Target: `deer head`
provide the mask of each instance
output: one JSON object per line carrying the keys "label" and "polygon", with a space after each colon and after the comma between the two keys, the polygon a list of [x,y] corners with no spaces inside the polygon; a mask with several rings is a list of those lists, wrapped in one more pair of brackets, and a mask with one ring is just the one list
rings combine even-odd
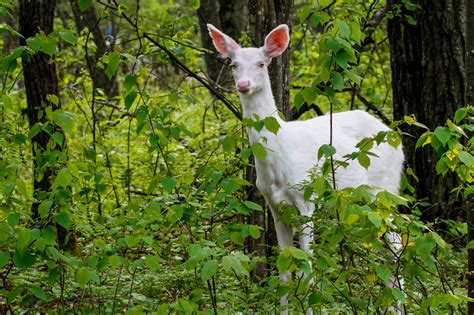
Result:
{"label": "deer head", "polygon": [[241,48],[235,40],[220,31],[211,24],[207,24],[208,29],[214,45],[223,58],[230,58],[232,70],[237,91],[243,95],[251,95],[270,86],[270,82],[267,68],[273,58],[282,54],[286,49],[289,43],[289,27],[285,24],[279,25],[266,36],[264,45],[259,48]]}

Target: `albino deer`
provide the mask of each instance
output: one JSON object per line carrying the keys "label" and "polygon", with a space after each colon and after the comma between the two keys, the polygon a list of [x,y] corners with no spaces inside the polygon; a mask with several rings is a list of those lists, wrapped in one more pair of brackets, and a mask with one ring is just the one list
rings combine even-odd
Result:
{"label": "albino deer", "polygon": [[[210,24],[206,24],[215,47],[222,57],[231,59],[231,65],[236,86],[242,104],[244,117],[253,119],[257,114],[260,120],[272,115],[281,126],[276,135],[264,129],[258,132],[252,128],[247,128],[250,144],[259,142],[267,148],[267,155],[265,159],[255,159],[257,177],[256,184],[271,210],[274,218],[278,242],[281,249],[293,245],[293,228],[284,223],[281,217],[281,207],[289,206],[297,208],[302,216],[312,216],[315,208],[314,203],[304,201],[303,192],[294,188],[296,184],[308,179],[310,170],[316,165],[318,149],[324,144],[329,143],[330,123],[330,116],[323,116],[304,121],[283,121],[278,114],[271,88],[270,80],[267,68],[273,58],[283,54],[289,43],[289,29],[287,25],[280,25],[270,32],[265,39],[264,46],[259,48],[242,48],[231,38]],[[356,163],[336,172],[336,184],[338,188],[355,187],[364,184],[372,186],[376,189],[385,189],[394,193],[398,193],[404,158],[401,146],[396,149],[384,142],[372,150],[378,157],[372,158],[371,165],[367,170]],[[371,115],[364,111],[357,110],[333,114],[333,145],[337,151],[335,158],[340,159],[345,155],[357,150],[356,145],[362,138],[374,135],[389,128]],[[308,225],[301,227],[299,243],[301,249],[309,251],[312,238],[312,224],[310,219]],[[392,244],[396,243],[399,235],[393,234],[388,237]],[[289,280],[290,273],[279,276],[284,283]],[[282,309],[287,305],[287,295],[281,299]]]}

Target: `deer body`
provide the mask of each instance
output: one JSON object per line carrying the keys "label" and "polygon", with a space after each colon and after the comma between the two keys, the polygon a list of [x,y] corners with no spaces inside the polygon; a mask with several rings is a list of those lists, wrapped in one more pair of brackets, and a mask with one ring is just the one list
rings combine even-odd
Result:
{"label": "deer body", "polygon": [[[267,67],[273,57],[280,55],[287,47],[289,40],[289,34],[287,25],[281,25],[276,28],[266,37],[264,46],[260,48],[242,48],[231,38],[221,32],[209,23],[208,28],[215,47],[223,57],[229,57],[232,61],[233,74],[242,105],[244,117],[262,119],[272,116],[279,122],[280,128],[275,135],[264,128],[259,132],[252,128],[247,128],[250,144],[261,143],[266,149],[267,154],[265,159],[255,159],[257,178],[257,187],[264,197],[273,214],[278,241],[281,249],[293,245],[293,228],[282,221],[282,207],[296,207],[302,216],[311,216],[315,208],[314,203],[304,201],[303,192],[294,186],[308,179],[310,171],[317,165],[318,149],[324,144],[328,144],[330,140],[330,119],[329,115],[319,117],[304,121],[286,122],[279,117],[272,92]],[[357,163],[352,163],[346,168],[337,169],[336,184],[337,188],[354,187],[364,184],[372,186],[376,189],[385,189],[397,194],[398,191],[404,157],[401,147],[395,149],[386,143],[382,143],[371,150],[378,156],[371,159],[371,165],[367,170]],[[332,114],[333,145],[336,149],[335,159],[343,160],[344,155],[357,151],[356,144],[365,137],[373,136],[379,132],[389,130],[382,122],[364,111],[357,110]],[[299,243],[302,249],[310,251],[312,224],[310,219],[307,224],[301,227]],[[281,281],[288,281],[290,273],[281,274]],[[288,303],[285,295],[281,300],[282,307]],[[396,241],[397,235],[391,235],[390,243]]]}

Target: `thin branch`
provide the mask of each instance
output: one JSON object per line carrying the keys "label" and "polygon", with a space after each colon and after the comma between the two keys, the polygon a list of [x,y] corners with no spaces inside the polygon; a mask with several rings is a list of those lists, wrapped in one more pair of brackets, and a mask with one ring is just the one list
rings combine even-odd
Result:
{"label": "thin branch", "polygon": [[[220,93],[202,77],[198,75],[190,69],[182,62],[167,48],[162,44],[156,40],[148,33],[144,32],[142,36],[166,53],[173,65],[184,72],[191,77],[195,79],[208,89],[216,98],[223,102],[224,105],[240,120],[242,120],[242,115],[237,107],[232,103],[225,97]],[[137,27],[136,23],[129,17],[124,13],[120,14],[129,24],[135,28]],[[118,6],[114,7],[108,6],[108,7],[116,11]],[[114,0],[114,4],[117,5],[117,2]]]}
{"label": "thin branch", "polygon": [[391,124],[391,120],[376,106],[361,95],[360,91],[357,91],[356,95],[359,100],[369,109],[373,111],[385,124],[389,125]]}

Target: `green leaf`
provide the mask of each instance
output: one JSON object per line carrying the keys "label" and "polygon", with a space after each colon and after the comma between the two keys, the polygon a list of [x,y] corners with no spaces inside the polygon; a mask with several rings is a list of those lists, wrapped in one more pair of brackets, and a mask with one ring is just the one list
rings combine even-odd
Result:
{"label": "green leaf", "polygon": [[458,154],[458,157],[460,161],[470,168],[474,167],[474,157],[468,152],[464,151],[460,151]]}
{"label": "green leaf", "polygon": [[366,169],[370,166],[370,159],[366,153],[362,151],[363,152],[359,152],[357,159],[360,165]]}
{"label": "green leaf", "polygon": [[451,137],[451,133],[448,128],[438,126],[433,133],[440,142],[444,145],[446,145],[446,144]]}
{"label": "green leaf", "polygon": [[125,78],[124,83],[124,87],[126,90],[130,90],[135,87],[136,81],[138,77],[136,74],[129,73]]}
{"label": "green leaf", "polygon": [[133,104],[138,94],[136,91],[132,91],[126,95],[124,100],[124,104],[128,111],[130,108]]}
{"label": "green leaf", "polygon": [[175,188],[176,184],[176,180],[172,177],[167,176],[163,176],[160,180],[160,181],[162,184],[165,191],[169,193],[170,192]]}
{"label": "green leaf", "polygon": [[340,42],[336,40],[336,39],[332,37],[329,37],[322,43],[325,44],[334,52],[332,53],[336,53],[343,47]]}
{"label": "green leaf", "polygon": [[351,35],[350,38],[357,43],[361,43],[360,42],[362,38],[362,33],[360,29],[360,24],[355,22],[350,22],[349,25],[351,31]]}
{"label": "green leaf", "polygon": [[234,243],[238,245],[243,245],[244,239],[242,236],[243,235],[239,232],[231,232],[230,235],[230,240]]}
{"label": "green leaf", "polygon": [[314,192],[313,186],[306,186],[304,190],[304,199],[305,201],[309,201],[309,200],[313,194],[313,190]]}
{"label": "green leaf", "polygon": [[200,273],[200,274],[202,281],[206,282],[208,280],[212,278],[217,271],[218,265],[218,263],[214,260],[209,260],[203,263]]}
{"label": "green leaf", "polygon": [[135,113],[135,116],[137,120],[137,124],[141,124],[145,121],[149,114],[149,111],[148,106],[144,105],[140,105],[142,106],[139,106]]}
{"label": "green leaf", "polygon": [[79,7],[81,11],[84,11],[88,9],[92,4],[92,0],[77,0],[78,4]]}
{"label": "green leaf", "polygon": [[230,152],[235,152],[235,140],[234,136],[227,136],[223,139],[222,144],[222,146],[224,151],[227,152],[232,153]]}
{"label": "green leaf", "polygon": [[265,118],[264,123],[266,129],[274,134],[278,134],[277,133],[280,128],[280,125],[277,120],[276,118],[270,116],[270,117]]}
{"label": "green leaf", "polygon": [[31,267],[34,263],[35,262],[35,258],[33,255],[26,251],[19,249],[17,249],[14,254],[13,256],[13,260],[15,265],[20,268],[27,268]]}
{"label": "green leaf", "polygon": [[26,39],[26,43],[31,49],[35,51],[39,51],[41,47],[41,43],[40,40],[36,37],[31,37]]}
{"label": "green leaf", "polygon": [[464,106],[463,108],[458,108],[460,109],[456,110],[454,117],[454,120],[456,124],[460,123],[466,116],[468,111],[467,110]]}
{"label": "green leaf", "polygon": [[260,237],[261,233],[259,227],[255,225],[250,225],[249,228],[249,233],[252,238],[257,239]]}
{"label": "green leaf", "polygon": [[346,70],[349,66],[348,60],[349,56],[345,51],[339,51],[334,57],[334,59],[336,62],[342,69]]}
{"label": "green leaf", "polygon": [[244,203],[248,208],[258,211],[263,211],[263,207],[258,204],[251,201],[244,201]]}
{"label": "green leaf", "polygon": [[376,212],[368,212],[367,214],[367,218],[373,223],[375,227],[379,228],[381,225],[382,219],[380,215]]}
{"label": "green leaf", "polygon": [[76,44],[78,39],[77,36],[72,33],[68,31],[61,31],[63,32],[59,32],[59,34],[60,38],[67,42],[71,44]]}
{"label": "green leaf", "polygon": [[251,149],[256,158],[263,160],[265,160],[267,154],[266,150],[262,144],[257,142],[251,146]]}
{"label": "green leaf", "polygon": [[306,252],[300,249],[291,246],[289,247],[288,248],[289,252],[293,258],[297,259],[298,260],[306,260],[309,258],[309,254]]}
{"label": "green leaf", "polygon": [[26,228],[20,228],[17,232],[18,237],[17,240],[17,245],[18,247],[23,249],[27,247],[30,243],[32,240],[32,234],[30,229]]}
{"label": "green leaf", "polygon": [[344,80],[341,74],[335,71],[332,71],[331,74],[331,81],[333,85],[335,90],[342,90],[344,86]]}
{"label": "green leaf", "polygon": [[377,275],[386,285],[389,281],[391,276],[391,272],[389,268],[387,266],[380,264],[382,265],[377,265],[375,269]]}
{"label": "green leaf", "polygon": [[336,148],[331,145],[327,144],[323,144],[318,150],[318,160],[321,159],[321,158],[323,155],[328,158],[332,156],[336,153]]}
{"label": "green leaf", "polygon": [[407,300],[406,299],[405,295],[400,289],[396,288],[392,288],[392,295],[394,298],[394,299],[403,303]]}
{"label": "green leaf", "polygon": [[15,228],[15,227],[19,222],[20,218],[20,214],[15,212],[14,213],[10,213],[7,219],[8,223],[9,224],[11,228]]}
{"label": "green leaf", "polygon": [[309,87],[311,88],[306,88],[302,90],[303,97],[305,101],[309,104],[312,104],[316,99],[320,90],[315,87]]}
{"label": "green leaf", "polygon": [[63,168],[58,172],[56,177],[53,183],[52,188],[53,189],[55,189],[62,186],[63,187],[68,186],[70,183],[72,179],[72,175],[69,169],[65,167],[66,168]]}
{"label": "green leaf", "polygon": [[120,62],[120,54],[116,52],[112,52],[109,56],[109,61],[106,68],[105,72],[110,81],[116,72]]}
{"label": "green leaf", "polygon": [[56,214],[55,214],[54,218],[57,223],[67,230],[71,227],[71,220],[68,213],[66,212],[60,212]]}
{"label": "green leaf", "polygon": [[45,293],[41,287],[37,286],[30,286],[29,285],[28,290],[39,299],[44,301],[47,300],[47,297]]}
{"label": "green leaf", "polygon": [[10,258],[9,253],[7,252],[0,252],[0,269],[4,267],[8,262]]}
{"label": "green leaf", "polygon": [[363,78],[356,74],[356,73],[354,69],[350,69],[343,72],[344,77],[348,78],[349,79],[358,85],[360,85],[362,79]]}
{"label": "green leaf", "polygon": [[466,245],[466,249],[474,249],[474,240],[472,240]]}
{"label": "green leaf", "polygon": [[335,20],[334,24],[336,25],[341,35],[346,38],[350,38],[351,32],[351,30],[349,26],[345,21],[341,20],[337,19],[339,20]]}
{"label": "green leaf", "polygon": [[299,110],[304,103],[304,98],[302,90],[295,95],[293,104],[297,111]]}
{"label": "green leaf", "polygon": [[56,241],[57,235],[56,228],[50,225],[49,225],[42,229],[41,234],[41,235],[43,239],[46,243],[47,245],[51,245],[52,246],[56,245]]}
{"label": "green leaf", "polygon": [[423,236],[416,239],[415,244],[416,253],[424,259],[428,258],[432,251],[436,245],[436,241],[434,239],[424,236]]}
{"label": "green leaf", "polygon": [[76,273],[76,282],[82,287],[84,287],[91,279],[91,273],[89,269],[85,267],[82,267],[78,269]]}
{"label": "green leaf", "polygon": [[61,146],[63,143],[64,139],[64,135],[60,132],[55,132],[52,136],[53,139],[57,144]]}
{"label": "green leaf", "polygon": [[52,199],[47,199],[42,201],[38,208],[38,213],[39,213],[41,217],[46,217],[48,214],[54,202],[54,200]]}
{"label": "green leaf", "polygon": [[193,9],[197,9],[200,8],[200,0],[190,0],[190,4]]}
{"label": "green leaf", "polygon": [[145,257],[144,261],[146,265],[152,272],[156,272],[160,267],[161,258],[157,256],[150,256],[150,255]]}
{"label": "green leaf", "polygon": [[404,198],[389,191],[382,191],[378,193],[377,194],[377,199],[379,199],[381,203],[388,207],[393,206],[398,206],[400,205],[407,206],[408,202],[408,200]]}
{"label": "green leaf", "polygon": [[277,257],[276,266],[277,268],[280,273],[284,273],[284,272],[288,271],[288,270],[292,263],[292,261],[291,257],[288,257],[284,255],[280,255]]}
{"label": "green leaf", "polygon": [[62,130],[67,133],[72,133],[72,132],[74,125],[74,120],[70,113],[65,112],[63,109],[57,109],[59,110],[55,110],[52,114],[52,119],[54,123],[61,127]]}
{"label": "green leaf", "polygon": [[389,131],[386,136],[387,141],[392,147],[397,148],[401,143],[401,139],[399,133],[394,131]]}
{"label": "green leaf", "polygon": [[53,56],[56,52],[56,41],[51,37],[42,36],[40,37],[41,45],[40,51],[41,51],[49,55],[49,56]]}
{"label": "green leaf", "polygon": [[302,7],[299,12],[299,18],[300,24],[303,24],[311,13],[312,13],[313,9],[312,5],[310,4]]}
{"label": "green leaf", "polygon": [[231,255],[223,257],[222,262],[223,268],[229,271],[232,269],[237,275],[243,275],[248,276],[249,274],[248,270],[243,266],[240,260],[239,260],[235,257]]}

